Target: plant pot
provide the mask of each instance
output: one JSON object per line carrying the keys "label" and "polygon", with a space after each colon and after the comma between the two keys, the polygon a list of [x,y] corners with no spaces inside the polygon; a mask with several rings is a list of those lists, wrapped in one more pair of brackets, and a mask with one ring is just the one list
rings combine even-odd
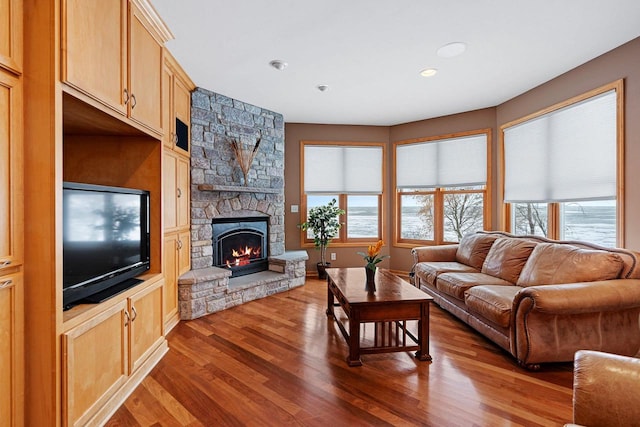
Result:
{"label": "plant pot", "polygon": [[317,264],[318,278],[323,280],[327,278],[327,274],[325,269],[330,267],[331,265],[331,263],[321,264],[323,263],[319,262]]}

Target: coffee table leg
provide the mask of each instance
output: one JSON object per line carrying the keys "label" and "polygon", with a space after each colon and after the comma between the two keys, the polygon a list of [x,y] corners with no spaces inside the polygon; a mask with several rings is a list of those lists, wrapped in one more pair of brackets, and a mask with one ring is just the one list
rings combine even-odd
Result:
{"label": "coffee table leg", "polygon": [[326,313],[328,317],[334,317],[335,319],[334,310],[334,295],[331,289],[330,283],[330,279],[328,279],[327,282],[327,289],[328,293],[327,298],[327,306]]}
{"label": "coffee table leg", "polygon": [[432,359],[429,353],[429,303],[423,303],[421,309],[421,318],[419,321],[418,326],[419,342],[420,348],[415,354],[416,358],[421,361],[431,361]]}
{"label": "coffee table leg", "polygon": [[349,315],[349,338],[348,342],[349,348],[349,355],[347,359],[348,365],[352,367],[355,366],[361,366],[362,362],[360,358],[360,324],[358,312],[354,313],[352,309],[350,317]]}

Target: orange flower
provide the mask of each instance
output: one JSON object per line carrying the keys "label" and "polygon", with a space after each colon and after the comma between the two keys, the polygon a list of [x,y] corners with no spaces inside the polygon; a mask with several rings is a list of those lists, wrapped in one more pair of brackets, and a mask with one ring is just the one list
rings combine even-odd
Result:
{"label": "orange flower", "polygon": [[375,245],[369,245],[368,248],[367,253],[361,252],[356,252],[364,258],[367,263],[367,268],[375,270],[377,264],[383,260],[383,259],[388,257],[388,255],[380,256],[381,250],[384,244],[383,240],[379,240]]}
{"label": "orange flower", "polygon": [[372,245],[368,246],[368,256],[372,258],[374,258],[380,253],[381,249],[384,244],[383,240],[379,240],[376,245]]}

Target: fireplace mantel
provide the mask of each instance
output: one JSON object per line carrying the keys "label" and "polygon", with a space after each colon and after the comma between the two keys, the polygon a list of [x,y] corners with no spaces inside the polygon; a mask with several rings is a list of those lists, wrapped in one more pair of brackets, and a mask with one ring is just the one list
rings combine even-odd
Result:
{"label": "fireplace mantel", "polygon": [[277,194],[283,192],[283,188],[271,188],[259,187],[237,186],[216,185],[210,184],[200,184],[196,187],[201,191],[226,192],[247,192],[252,193],[273,194]]}

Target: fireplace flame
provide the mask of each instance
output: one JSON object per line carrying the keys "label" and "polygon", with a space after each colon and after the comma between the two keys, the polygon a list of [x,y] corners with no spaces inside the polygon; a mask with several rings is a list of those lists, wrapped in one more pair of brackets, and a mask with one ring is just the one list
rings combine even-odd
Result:
{"label": "fireplace flame", "polygon": [[225,261],[228,268],[240,266],[248,265],[251,259],[259,257],[261,252],[261,248],[259,247],[255,248],[246,245],[244,249],[232,249],[232,255],[233,259]]}

